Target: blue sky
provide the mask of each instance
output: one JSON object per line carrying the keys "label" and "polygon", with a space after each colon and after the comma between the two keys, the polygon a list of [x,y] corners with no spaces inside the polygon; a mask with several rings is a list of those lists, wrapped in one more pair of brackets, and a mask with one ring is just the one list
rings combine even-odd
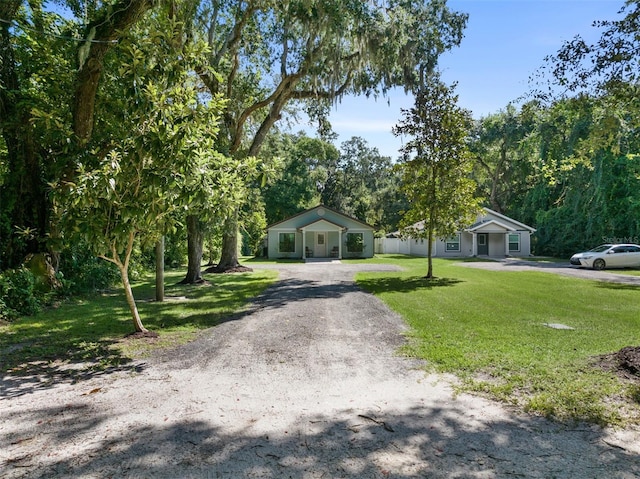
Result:
{"label": "blue sky", "polygon": [[[618,12],[623,5],[623,0],[449,0],[449,6],[454,10],[469,13],[469,20],[461,46],[442,56],[439,63],[446,83],[458,82],[459,105],[472,111],[475,119],[499,111],[528,91],[528,78],[542,65],[545,56],[555,53],[564,41],[572,39],[577,34],[592,40],[598,39],[598,30],[591,26],[593,21],[619,18]],[[347,98],[336,106],[331,116],[332,127],[339,134],[337,145],[355,135],[364,138],[370,146],[378,148],[381,154],[396,158],[402,140],[391,135],[391,127],[401,119],[400,108],[410,108],[414,100],[397,91],[389,98],[390,106],[385,99]]]}

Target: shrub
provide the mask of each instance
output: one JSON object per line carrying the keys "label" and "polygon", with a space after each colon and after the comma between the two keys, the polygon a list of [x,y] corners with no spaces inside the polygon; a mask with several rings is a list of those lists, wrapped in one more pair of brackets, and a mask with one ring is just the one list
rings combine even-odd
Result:
{"label": "shrub", "polygon": [[59,270],[61,272],[65,292],[69,294],[84,293],[108,288],[114,285],[120,278],[116,267],[104,260],[98,258],[90,252],[89,248],[79,244],[63,252],[60,257]]}
{"label": "shrub", "polygon": [[32,272],[26,268],[22,267],[14,270],[8,270],[0,274],[0,318],[7,320],[12,320],[19,316],[32,315],[40,311],[41,305],[41,301],[45,296],[39,297],[36,291],[36,279]]}

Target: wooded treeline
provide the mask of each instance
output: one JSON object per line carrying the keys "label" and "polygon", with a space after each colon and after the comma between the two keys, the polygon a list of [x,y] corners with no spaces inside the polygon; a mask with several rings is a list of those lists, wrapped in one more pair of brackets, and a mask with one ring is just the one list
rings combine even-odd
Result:
{"label": "wooded treeline", "polygon": [[[0,271],[18,267],[33,253],[47,253],[55,270],[70,256],[77,259],[84,250],[118,267],[137,330],[142,330],[130,289],[128,274],[138,251],[151,248],[161,236],[185,232],[188,256],[187,284],[202,281],[200,270],[207,241],[220,244],[217,272],[237,269],[240,233],[253,237],[266,222],[262,190],[280,176],[280,157],[261,151],[284,117],[304,112],[325,136],[331,133],[327,118],[330,107],[344,95],[384,96],[395,86],[412,92],[420,71],[434,71],[439,55],[460,43],[467,16],[449,9],[445,0],[364,2],[345,0],[81,0],[8,0],[0,3]],[[316,190],[338,204],[352,207],[355,215],[365,214],[362,204],[376,202],[365,196],[354,202],[344,188],[360,188],[356,170],[341,159],[327,157]],[[378,203],[365,213],[377,222],[387,221]]]}
{"label": "wooded treeline", "polygon": [[[230,267],[237,265],[238,235],[244,237],[245,252],[258,251],[265,226],[320,202],[374,225],[381,233],[395,230],[408,206],[394,162],[359,137],[336,144],[326,117],[332,102],[347,94],[383,95],[395,85],[414,93],[420,74],[437,69],[437,56],[460,43],[467,15],[449,10],[443,0],[427,2],[267,1],[184,0],[58,1],[63,10],[52,11],[43,0],[3,0],[0,7],[0,271],[20,266],[29,253],[48,252],[56,268],[92,253],[126,269],[138,250],[149,250],[160,235],[168,235],[170,247],[189,256],[189,281],[198,281],[203,255]],[[576,38],[548,59],[543,77],[566,94],[547,97],[532,91],[529,102],[474,121],[468,136],[478,197],[484,205],[536,227],[534,253],[561,256],[610,240],[638,240],[640,235],[640,95],[638,91],[638,1],[629,1],[617,22],[597,22],[603,37],[592,46]],[[279,119],[303,111],[318,127],[318,138],[285,131]]]}

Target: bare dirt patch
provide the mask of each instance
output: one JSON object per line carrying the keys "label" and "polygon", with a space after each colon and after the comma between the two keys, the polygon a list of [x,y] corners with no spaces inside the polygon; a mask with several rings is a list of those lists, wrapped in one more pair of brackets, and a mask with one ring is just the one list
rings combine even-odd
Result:
{"label": "bare dirt patch", "polygon": [[124,340],[128,339],[137,340],[141,339],[150,341],[157,340],[158,337],[159,339],[159,334],[157,332],[153,331],[139,331],[126,335]]}
{"label": "bare dirt patch", "polygon": [[253,269],[242,265],[238,265],[232,268],[228,268],[224,269],[221,268],[217,265],[213,265],[205,270],[205,273],[214,274],[237,273],[242,273],[249,272],[253,271]]}
{"label": "bare dirt patch", "polygon": [[617,352],[615,356],[618,362],[619,366],[622,370],[627,371],[635,376],[640,380],[640,347],[636,346],[630,346],[624,348]]}
{"label": "bare dirt patch", "polygon": [[624,379],[640,384],[640,346],[628,346],[616,352],[599,356],[594,361],[594,366],[599,367],[605,370],[614,372]]}

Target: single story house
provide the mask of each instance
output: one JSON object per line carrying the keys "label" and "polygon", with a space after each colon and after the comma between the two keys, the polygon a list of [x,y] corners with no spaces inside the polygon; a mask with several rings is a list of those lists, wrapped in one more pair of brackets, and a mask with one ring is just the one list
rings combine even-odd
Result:
{"label": "single story house", "polygon": [[[467,257],[479,256],[502,257],[510,256],[519,257],[526,257],[531,255],[531,235],[537,230],[527,225],[487,208],[483,208],[473,224],[449,238],[435,240],[432,250],[433,257]],[[377,252],[404,254],[419,256],[427,256],[427,240],[408,237],[403,237],[399,231],[387,235],[377,247]],[[418,229],[423,228],[423,224],[418,223],[413,226]]]}
{"label": "single story house", "polygon": [[276,223],[267,227],[267,255],[269,259],[282,258],[335,258],[339,259],[353,257],[372,257],[374,253],[374,228],[368,224],[327,207],[323,205],[319,205]]}

